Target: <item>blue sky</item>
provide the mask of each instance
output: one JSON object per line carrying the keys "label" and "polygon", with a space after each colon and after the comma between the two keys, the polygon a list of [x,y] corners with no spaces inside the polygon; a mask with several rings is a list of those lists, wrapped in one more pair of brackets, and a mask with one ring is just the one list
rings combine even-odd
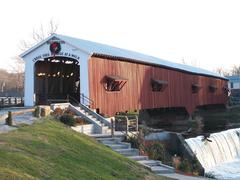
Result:
{"label": "blue sky", "polygon": [[240,2],[232,0],[130,0],[87,0],[83,1],[79,0],[58,1],[54,0],[43,0],[39,1],[23,0],[19,1],[15,0],[10,0],[6,1],[2,1],[0,7],[0,14],[1,30],[0,37],[1,41],[0,46],[1,51],[0,68],[8,68],[13,62],[12,58],[22,52],[18,47],[21,40],[30,40],[33,28],[38,29],[40,25],[47,26],[51,18],[60,25],[57,33],[103,43],[144,53],[168,60],[181,63],[183,60],[189,64],[201,67],[210,70],[220,67],[231,68],[234,64],[239,65],[240,55],[239,51],[240,47]]}

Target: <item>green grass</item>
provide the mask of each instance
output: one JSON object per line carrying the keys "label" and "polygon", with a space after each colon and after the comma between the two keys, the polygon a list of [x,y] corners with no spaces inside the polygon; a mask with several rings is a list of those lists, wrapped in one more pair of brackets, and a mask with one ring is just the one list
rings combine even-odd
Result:
{"label": "green grass", "polygon": [[114,152],[108,148],[89,137],[73,131],[68,127],[54,120],[48,119],[44,119],[31,126],[22,127],[17,130],[4,134],[0,134],[0,179],[71,179],[123,179],[165,179],[162,177],[157,177],[136,163]]}

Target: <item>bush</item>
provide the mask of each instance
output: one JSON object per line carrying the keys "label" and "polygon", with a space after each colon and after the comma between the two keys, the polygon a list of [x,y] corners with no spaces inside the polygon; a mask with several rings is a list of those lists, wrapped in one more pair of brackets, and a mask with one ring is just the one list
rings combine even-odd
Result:
{"label": "bush", "polygon": [[201,167],[197,158],[196,155],[195,155],[192,160],[192,170],[195,172],[200,172],[198,171],[202,168]]}
{"label": "bush", "polygon": [[65,124],[70,126],[74,126],[76,123],[76,121],[72,115],[65,114],[60,117],[60,121]]}
{"label": "bush", "polygon": [[150,128],[145,125],[139,125],[139,131],[142,131],[142,134],[145,136],[151,133],[151,128]]}
{"label": "bush", "polygon": [[84,120],[85,119],[79,118],[75,118],[76,122],[78,125],[81,125],[90,124]]}
{"label": "bush", "polygon": [[64,115],[65,114],[73,116],[76,114],[68,109],[64,111]]}
{"label": "bush", "polygon": [[136,148],[139,149],[140,148],[140,144],[139,140],[137,136],[128,136],[126,140],[126,142],[129,142],[130,143],[132,148]]}
{"label": "bush", "polygon": [[153,144],[147,147],[145,147],[145,150],[151,159],[163,161],[165,160],[165,155],[166,153],[165,148],[163,144],[159,142],[154,142]]}
{"label": "bush", "polygon": [[55,116],[62,116],[64,112],[64,110],[60,108],[56,108],[53,112],[52,115]]}
{"label": "bush", "polygon": [[179,171],[180,170],[184,172],[191,172],[191,166],[188,160],[186,159],[185,159],[180,163],[179,167]]}

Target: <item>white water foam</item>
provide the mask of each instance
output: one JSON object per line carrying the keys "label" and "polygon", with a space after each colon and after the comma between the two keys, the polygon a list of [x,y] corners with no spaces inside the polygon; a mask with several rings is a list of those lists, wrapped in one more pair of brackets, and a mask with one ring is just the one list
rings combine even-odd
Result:
{"label": "white water foam", "polygon": [[220,132],[221,133],[215,133],[211,134],[209,139],[213,142],[211,142],[204,140],[203,142],[203,136],[199,136],[195,138],[186,139],[187,144],[189,145],[192,150],[196,155],[201,164],[204,168],[206,173],[210,173],[214,175],[218,179],[240,179],[240,128],[238,128]]}

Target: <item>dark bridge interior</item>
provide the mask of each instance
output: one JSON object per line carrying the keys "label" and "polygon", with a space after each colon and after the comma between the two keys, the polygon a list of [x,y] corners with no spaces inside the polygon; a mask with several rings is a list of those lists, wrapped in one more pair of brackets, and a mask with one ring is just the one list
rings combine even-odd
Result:
{"label": "dark bridge interior", "polygon": [[35,88],[36,100],[36,104],[40,105],[49,104],[55,102],[65,102],[69,100],[69,96],[79,101],[80,89],[80,80],[79,76],[80,70],[79,66],[78,61],[70,58],[60,57],[50,57],[52,58],[47,58],[42,61],[35,62]]}

